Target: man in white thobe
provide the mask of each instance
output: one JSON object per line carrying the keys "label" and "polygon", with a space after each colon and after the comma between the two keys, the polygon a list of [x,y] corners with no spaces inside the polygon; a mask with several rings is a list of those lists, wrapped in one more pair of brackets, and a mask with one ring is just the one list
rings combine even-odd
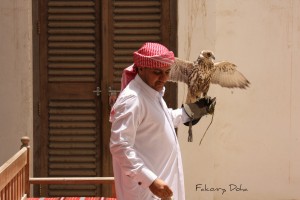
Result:
{"label": "man in white thobe", "polygon": [[[123,71],[122,86],[124,89],[120,94],[111,111],[110,121],[112,122],[110,145],[110,149],[112,154],[116,191],[118,200],[140,200],[165,199],[184,200],[185,198],[183,169],[179,145],[174,128],[180,124],[192,120],[182,107],[176,110],[168,109],[163,98],[164,90],[164,85],[168,79],[171,65],[174,59],[174,54],[165,47],[156,43],[145,43],[138,51],[134,53],[134,64]],[[202,112],[201,116],[207,114],[207,112]]]}

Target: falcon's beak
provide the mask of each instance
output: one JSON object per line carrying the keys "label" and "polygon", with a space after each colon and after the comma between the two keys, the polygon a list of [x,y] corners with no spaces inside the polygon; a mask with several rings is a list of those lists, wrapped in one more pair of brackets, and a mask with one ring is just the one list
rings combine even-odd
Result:
{"label": "falcon's beak", "polygon": [[212,54],[212,59],[215,60],[215,56],[213,55]]}

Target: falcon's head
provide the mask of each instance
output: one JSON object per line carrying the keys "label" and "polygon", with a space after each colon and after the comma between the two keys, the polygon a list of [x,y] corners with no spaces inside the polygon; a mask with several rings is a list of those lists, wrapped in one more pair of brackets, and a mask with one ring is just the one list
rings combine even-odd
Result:
{"label": "falcon's head", "polygon": [[200,55],[199,57],[206,59],[210,59],[208,60],[212,61],[216,58],[215,57],[212,51],[207,50],[203,50]]}
{"label": "falcon's head", "polygon": [[193,62],[199,64],[200,64],[200,60],[204,61],[213,62],[213,61],[215,58],[215,57],[212,51],[207,50],[203,50],[200,54],[197,59],[197,61]]}

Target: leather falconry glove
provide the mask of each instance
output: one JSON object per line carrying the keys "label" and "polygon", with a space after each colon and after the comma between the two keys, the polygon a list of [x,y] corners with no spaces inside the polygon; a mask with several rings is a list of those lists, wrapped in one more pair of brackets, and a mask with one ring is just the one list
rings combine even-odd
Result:
{"label": "leather falconry glove", "polygon": [[213,114],[214,112],[215,107],[216,103],[216,97],[212,98],[210,97],[206,97],[200,99],[194,103],[183,104],[183,109],[184,109],[186,113],[191,119],[189,122],[184,123],[184,125],[189,126],[189,134],[188,141],[191,142],[192,142],[193,138],[192,137],[192,126],[198,123],[202,116],[208,115],[209,114]]}

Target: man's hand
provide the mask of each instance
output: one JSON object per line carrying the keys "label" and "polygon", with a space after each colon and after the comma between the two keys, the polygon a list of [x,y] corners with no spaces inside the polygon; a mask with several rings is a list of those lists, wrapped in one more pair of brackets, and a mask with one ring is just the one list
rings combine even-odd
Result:
{"label": "man's hand", "polygon": [[162,180],[158,178],[156,179],[155,179],[153,183],[149,186],[150,191],[155,195],[160,198],[165,199],[163,198],[168,198],[172,197],[173,193],[172,191],[166,183]]}
{"label": "man's hand", "polygon": [[[216,103],[216,97],[212,98],[210,97],[206,97],[200,99],[194,103],[183,104],[183,108],[188,116],[191,118],[192,124],[193,125],[197,124],[201,117],[205,115],[212,114],[214,113],[214,111]],[[189,126],[190,124],[191,123],[188,122],[184,123],[184,125]]]}

